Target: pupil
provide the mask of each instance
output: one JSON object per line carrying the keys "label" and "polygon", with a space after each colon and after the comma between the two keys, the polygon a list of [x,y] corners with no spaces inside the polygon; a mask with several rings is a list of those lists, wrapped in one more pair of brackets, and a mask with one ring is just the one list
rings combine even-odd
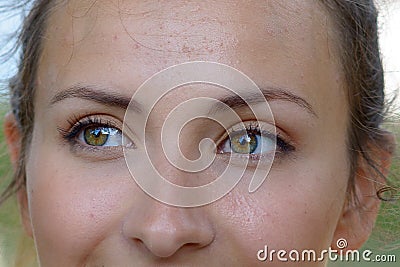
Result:
{"label": "pupil", "polygon": [[247,134],[237,135],[239,136],[234,136],[231,141],[231,149],[236,153],[247,154],[251,154],[256,150],[258,143],[257,136],[253,133],[245,133]]}
{"label": "pupil", "polygon": [[246,134],[247,135],[243,135],[240,139],[239,141],[241,145],[246,145],[244,144],[249,143],[250,139],[248,135]]}
{"label": "pupil", "polygon": [[101,132],[102,131],[98,128],[97,128],[93,130],[92,129],[92,134],[97,138],[100,136]]}
{"label": "pupil", "polygon": [[251,133],[251,134],[245,136],[247,137],[246,140],[248,144],[249,148],[249,154],[252,154],[256,149],[258,144],[257,139],[255,134]]}

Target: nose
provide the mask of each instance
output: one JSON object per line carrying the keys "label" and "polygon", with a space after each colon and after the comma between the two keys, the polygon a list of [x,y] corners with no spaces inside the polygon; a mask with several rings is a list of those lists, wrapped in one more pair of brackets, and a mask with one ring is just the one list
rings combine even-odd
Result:
{"label": "nose", "polygon": [[204,208],[182,208],[169,206],[152,199],[145,204],[147,205],[137,205],[128,216],[123,227],[123,231],[125,236],[134,241],[134,244],[144,245],[150,253],[157,257],[164,258],[171,257],[180,251],[190,248],[191,251],[203,248],[211,244],[214,238],[214,230],[204,211]]}

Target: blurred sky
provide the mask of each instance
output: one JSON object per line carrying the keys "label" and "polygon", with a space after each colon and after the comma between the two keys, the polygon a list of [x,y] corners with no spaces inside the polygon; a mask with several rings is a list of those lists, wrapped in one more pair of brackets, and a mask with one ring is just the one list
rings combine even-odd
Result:
{"label": "blurred sky", "polygon": [[[386,82],[387,94],[392,97],[396,91],[399,92],[400,88],[400,0],[377,0],[378,6],[380,10],[380,38],[383,57],[383,61],[386,75]],[[14,33],[20,22],[20,16],[17,14],[10,18],[6,14],[1,14],[0,19],[0,54],[4,53],[10,46],[4,42],[10,34]],[[0,64],[0,81],[11,74],[15,72],[16,61],[15,58],[5,64]],[[400,111],[400,95],[396,102],[397,106],[396,110]],[[0,90],[5,89],[0,87]]]}
{"label": "blurred sky", "polygon": [[392,97],[396,91],[399,95],[396,102],[396,109],[397,113],[400,113],[400,0],[381,0],[377,2],[380,9],[380,41],[381,49],[385,71],[386,84],[387,94]]}
{"label": "blurred sky", "polygon": [[[11,48],[13,43],[15,42],[15,38],[10,39],[15,33],[19,26],[21,22],[21,15],[15,12],[6,14],[4,13],[0,13],[0,55],[2,55]],[[4,89],[2,86],[2,80],[16,72],[16,59],[15,57],[5,63],[0,63],[0,90]],[[3,57],[1,57],[0,62],[3,62]]]}

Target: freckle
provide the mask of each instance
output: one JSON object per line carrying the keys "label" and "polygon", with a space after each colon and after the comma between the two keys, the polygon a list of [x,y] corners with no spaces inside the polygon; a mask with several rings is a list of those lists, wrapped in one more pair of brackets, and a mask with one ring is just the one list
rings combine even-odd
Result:
{"label": "freckle", "polygon": [[113,35],[113,39],[114,41],[118,40],[118,35]]}
{"label": "freckle", "polygon": [[187,53],[191,51],[190,47],[189,47],[186,45],[184,45],[181,50],[183,53]]}

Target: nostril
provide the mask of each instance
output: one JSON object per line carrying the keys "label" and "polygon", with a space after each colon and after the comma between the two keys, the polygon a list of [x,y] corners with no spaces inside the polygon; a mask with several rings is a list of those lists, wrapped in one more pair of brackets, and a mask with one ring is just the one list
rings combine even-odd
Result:
{"label": "nostril", "polygon": [[184,251],[190,253],[194,252],[207,246],[214,240],[214,233],[211,228],[204,225],[198,225],[194,228],[192,223],[188,224],[182,224],[182,220],[174,221],[170,220],[169,223],[157,221],[153,221],[150,223],[141,225],[140,228],[135,228],[135,235],[131,235],[130,238],[135,247],[145,253],[153,256],[150,257],[165,258],[170,257],[179,252]]}
{"label": "nostril", "polygon": [[165,258],[173,256],[176,253],[185,249],[200,249],[208,244],[201,242],[201,240],[196,240],[197,236],[193,233],[185,232],[185,229],[174,228],[175,231],[171,231],[155,232],[149,231],[142,241],[140,240],[143,245],[156,257]]}
{"label": "nostril", "polygon": [[148,206],[142,205],[135,206],[125,219],[122,232],[126,239],[132,240],[130,241],[137,249],[151,258],[166,258],[171,257],[179,252],[192,253],[209,245],[214,239],[215,233],[210,220],[206,213],[201,209],[189,209],[172,207],[151,201]]}

